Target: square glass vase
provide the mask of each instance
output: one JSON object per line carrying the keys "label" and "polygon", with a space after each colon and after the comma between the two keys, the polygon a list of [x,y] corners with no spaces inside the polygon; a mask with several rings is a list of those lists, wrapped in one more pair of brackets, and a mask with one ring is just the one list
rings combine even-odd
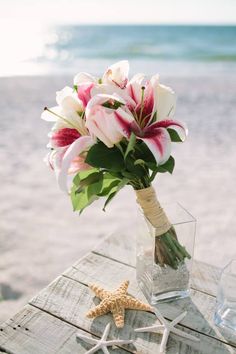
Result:
{"label": "square glass vase", "polygon": [[173,203],[162,206],[168,218],[175,230],[179,242],[187,251],[190,257],[191,258],[186,258],[179,264],[177,270],[168,265],[161,266],[155,262],[155,249],[156,245],[155,238],[155,229],[145,217],[141,211],[139,211],[137,226],[138,226],[136,244],[136,274],[138,285],[151,305],[159,302],[170,301],[189,296],[190,288],[190,278],[192,267],[196,227],[196,219],[183,207],[178,203]]}

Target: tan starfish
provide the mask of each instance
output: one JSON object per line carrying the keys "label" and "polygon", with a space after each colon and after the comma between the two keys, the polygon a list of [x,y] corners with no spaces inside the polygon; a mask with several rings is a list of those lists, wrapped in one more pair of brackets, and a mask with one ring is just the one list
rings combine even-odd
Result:
{"label": "tan starfish", "polygon": [[101,303],[87,313],[87,317],[92,318],[102,315],[106,314],[110,311],[112,313],[115,323],[118,328],[122,328],[124,325],[125,309],[130,309],[148,311],[152,311],[152,307],[150,305],[143,303],[137,299],[127,294],[127,289],[129,285],[129,281],[127,280],[122,283],[118,289],[113,292],[106,290],[99,286],[95,284],[91,284],[89,287],[95,294],[98,297],[102,300]]}

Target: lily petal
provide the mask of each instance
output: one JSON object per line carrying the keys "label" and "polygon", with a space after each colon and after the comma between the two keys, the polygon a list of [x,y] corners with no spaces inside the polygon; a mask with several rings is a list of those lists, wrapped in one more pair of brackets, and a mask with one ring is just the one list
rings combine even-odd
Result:
{"label": "lily petal", "polygon": [[96,83],[90,82],[86,82],[88,83],[83,83],[78,85],[77,91],[79,99],[82,101],[84,107],[86,107],[88,102],[91,98],[91,91],[95,84]]}
{"label": "lily petal", "polygon": [[170,119],[166,119],[154,123],[150,125],[147,129],[147,130],[151,129],[160,128],[160,127],[165,128],[170,128],[176,131],[178,134],[181,140],[184,141],[186,138],[188,134],[188,130],[185,124],[176,120]]}
{"label": "lily petal", "polygon": [[57,147],[61,147],[70,145],[81,136],[78,131],[78,130],[71,128],[63,128],[51,134],[50,140],[51,144],[51,147],[55,148]]}
{"label": "lily petal", "polygon": [[62,159],[61,166],[56,172],[56,175],[59,186],[61,189],[67,192],[68,191],[67,180],[68,171],[73,160],[78,156],[84,151],[88,149],[90,146],[94,144],[94,140],[89,136],[81,136],[81,137],[74,141],[66,151]]}
{"label": "lily petal", "polygon": [[107,147],[111,148],[123,138],[123,136],[116,127],[116,123],[115,110],[111,108],[104,107],[104,103],[110,103],[111,106],[117,102],[122,103],[120,104],[125,104],[125,102],[122,98],[115,94],[114,95],[98,94],[91,99],[88,104],[86,108],[86,126],[91,134],[93,134],[103,142]]}
{"label": "lily petal", "polygon": [[122,135],[128,139],[129,139],[130,136],[133,130],[137,132],[140,130],[138,125],[135,120],[131,112],[125,111],[124,109],[120,108],[118,108],[115,112],[115,116],[116,118],[115,123],[117,130],[119,130]]}
{"label": "lily petal", "polygon": [[140,139],[145,142],[145,143],[148,147],[154,156],[156,160],[158,165],[164,164],[169,158],[170,157],[171,149],[171,140],[169,135],[166,129],[164,128],[156,128],[155,131],[149,134],[145,133],[145,137],[138,137],[138,139]]}
{"label": "lily petal", "polygon": [[136,104],[129,94],[126,89],[122,89],[119,87],[114,85],[106,84],[98,84],[93,87],[91,91],[91,95],[92,97],[99,94],[116,95],[123,99],[123,103],[127,103],[128,105],[135,106]]}
{"label": "lily petal", "polygon": [[156,94],[157,95],[155,101],[156,101],[157,121],[173,117],[174,113],[175,113],[176,103],[176,96],[173,90],[170,88],[161,84],[160,83],[157,87]]}
{"label": "lily petal", "polygon": [[128,82],[127,87],[127,91],[130,96],[136,104],[136,105],[140,103],[141,101],[142,91],[141,89],[143,80],[144,80],[145,75],[141,73],[137,73],[139,74],[134,75],[132,79]]}
{"label": "lily petal", "polygon": [[91,75],[87,73],[83,72],[81,72],[77,74],[74,78],[74,85],[78,85],[82,83],[88,83],[88,82],[92,83],[96,83],[97,81],[97,79]]}
{"label": "lily petal", "polygon": [[129,63],[127,60],[123,60],[116,63],[110,66],[105,72],[103,76],[102,81],[104,83],[110,84],[114,84],[122,89],[126,87],[128,80],[129,67]]}
{"label": "lily petal", "polygon": [[65,111],[71,111],[82,112],[83,110],[83,105],[81,101],[77,96],[76,92],[73,91],[73,89],[67,86],[60,91],[57,91],[56,94],[56,100],[59,106]]}

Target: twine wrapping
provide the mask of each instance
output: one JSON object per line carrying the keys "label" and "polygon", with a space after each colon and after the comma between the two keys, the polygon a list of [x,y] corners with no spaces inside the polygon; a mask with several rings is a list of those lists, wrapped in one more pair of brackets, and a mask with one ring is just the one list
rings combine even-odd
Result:
{"label": "twine wrapping", "polygon": [[156,194],[154,189],[151,185],[150,187],[143,189],[139,190],[135,190],[137,198],[137,203],[139,204],[143,211],[145,216],[155,229],[155,236],[160,236],[162,235],[170,229],[172,225],[171,224],[167,217],[158,200],[157,199]]}

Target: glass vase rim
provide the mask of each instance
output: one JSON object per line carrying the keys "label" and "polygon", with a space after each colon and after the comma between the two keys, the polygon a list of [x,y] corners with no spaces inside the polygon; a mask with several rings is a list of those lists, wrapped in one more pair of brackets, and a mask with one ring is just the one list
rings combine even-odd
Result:
{"label": "glass vase rim", "polygon": [[[187,217],[182,220],[177,222],[173,222],[170,220],[172,223],[172,225],[176,225],[192,223],[196,223],[197,221],[195,217],[179,202],[175,201],[171,201],[173,202],[167,202],[161,203],[161,207],[163,208],[167,215],[168,217],[168,207],[175,206],[179,208]],[[151,225],[150,221],[149,221],[143,213],[143,212],[142,208],[138,205],[138,209],[139,211],[145,219],[147,223]],[[166,211],[167,208],[167,213]]]}

